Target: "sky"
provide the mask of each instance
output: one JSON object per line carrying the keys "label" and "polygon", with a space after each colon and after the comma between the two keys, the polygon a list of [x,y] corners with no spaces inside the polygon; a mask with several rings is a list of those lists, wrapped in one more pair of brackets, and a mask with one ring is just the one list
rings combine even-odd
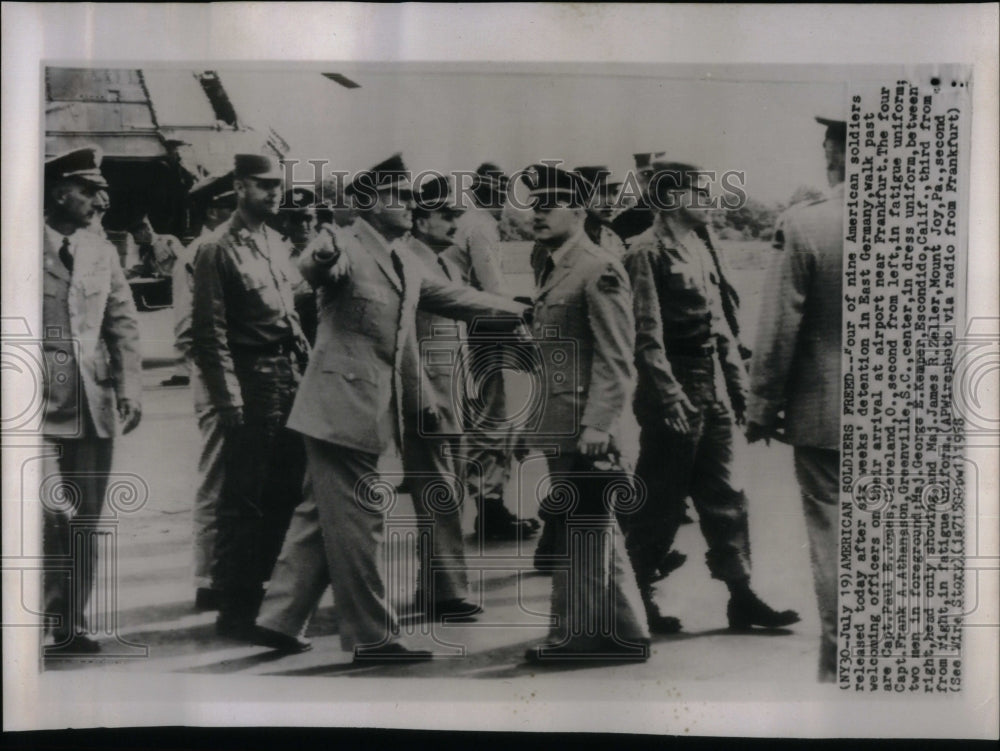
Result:
{"label": "sky", "polygon": [[530,73],[514,70],[407,71],[382,67],[370,70],[352,69],[348,74],[361,88],[347,89],[323,77],[319,70],[218,70],[241,119],[257,129],[272,127],[290,144],[289,158],[328,160],[335,168],[351,172],[369,167],[398,151],[412,171],[470,169],[489,159],[510,173],[544,159],[563,159],[569,167],[604,163],[622,180],[636,151],[664,151],[669,159],[720,171],[743,170],[748,194],[766,203],[785,203],[799,185],[826,187],[822,148],[823,128],[815,122],[814,115],[836,116],[844,110],[845,86],[828,81],[767,80],[760,70],[748,71],[742,79],[710,80],[690,73],[635,71]]}

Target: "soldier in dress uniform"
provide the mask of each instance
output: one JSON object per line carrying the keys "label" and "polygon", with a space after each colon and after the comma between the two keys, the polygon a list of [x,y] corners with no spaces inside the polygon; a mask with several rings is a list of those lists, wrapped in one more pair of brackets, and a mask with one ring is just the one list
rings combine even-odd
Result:
{"label": "soldier in dress uniform", "polygon": [[[45,214],[43,237],[43,353],[46,365],[43,381],[43,439],[47,450],[43,459],[42,510],[43,514],[44,588],[46,627],[54,636],[54,644],[46,646],[46,654],[84,654],[100,652],[100,644],[91,637],[86,612],[98,564],[96,544],[78,546],[73,540],[87,540],[89,525],[96,524],[102,513],[111,465],[113,439],[119,427],[127,435],[141,420],[141,360],[138,323],[132,296],[122,270],[117,250],[102,236],[87,229],[93,221],[99,192],[108,188],[100,169],[101,156],[97,147],[86,147],[52,158],[44,164]],[[72,561],[69,574],[64,569],[66,560]]]}
{"label": "soldier in dress uniform", "polygon": [[[466,320],[503,317],[495,324],[500,331],[513,328],[525,312],[524,306],[502,297],[432,278],[410,251],[408,233],[412,228],[413,193],[402,158],[397,155],[360,174],[347,186],[356,203],[358,217],[346,233],[321,233],[300,259],[301,274],[317,289],[321,301],[316,346],[287,424],[305,437],[308,465],[328,571],[327,581],[333,585],[342,647],[354,651],[355,660],[406,661],[431,659],[430,652],[408,649],[397,641],[397,621],[378,564],[386,513],[378,487],[377,458],[394,443],[398,447],[414,421],[431,433],[440,419],[435,408],[421,406],[418,348],[416,344],[416,314],[419,309]],[[316,535],[292,538],[291,532],[280,557],[288,564],[276,572],[276,580],[299,572],[293,548],[300,542],[309,561],[315,561]],[[308,520],[296,515],[293,531],[308,530]],[[306,578],[322,592],[323,580],[312,573]]]}
{"label": "soldier in dress uniform", "polygon": [[527,171],[534,212],[535,240],[548,247],[548,255],[540,261],[532,329],[541,356],[544,400],[540,421],[531,438],[547,448],[550,488],[549,499],[575,498],[568,508],[548,508],[546,526],[555,537],[568,540],[566,570],[553,572],[552,613],[556,619],[548,642],[528,649],[525,658],[531,662],[572,659],[646,660],[650,638],[639,613],[640,601],[634,575],[625,558],[607,487],[600,487],[599,464],[613,462],[621,423],[634,380],[633,355],[635,334],[629,280],[619,260],[590,241],[584,229],[587,190],[579,175],[541,164]]}
{"label": "soldier in dress uniform", "polygon": [[809,538],[814,579],[822,627],[819,666],[820,681],[836,681],[839,506],[843,233],[846,121],[816,117],[826,129],[823,145],[830,188],[827,195],[786,212],[784,248],[768,274],[752,366],[747,431],[748,442],[777,438],[794,446],[795,471],[800,487]]}
{"label": "soldier in dress uniform", "polygon": [[[510,477],[515,435],[504,427],[507,422],[506,392],[502,357],[495,351],[493,342],[476,342],[476,334],[470,330],[469,354],[472,376],[471,390],[466,394],[463,468],[467,493],[477,508],[476,531],[484,540],[508,540],[531,537],[539,527],[536,519],[520,519],[504,505],[504,493]],[[467,206],[457,221],[453,246],[445,251],[445,258],[458,268],[464,282],[475,288],[497,294],[506,294],[506,286],[501,268],[499,223],[507,196],[508,178],[498,166],[488,162],[479,166],[471,189],[474,206]]]}
{"label": "soldier in dress uniform", "polygon": [[725,582],[731,592],[727,612],[731,629],[784,627],[800,620],[795,611],[776,612],[760,600],[750,587],[750,554],[746,496],[732,481],[733,427],[744,422],[747,374],[723,302],[726,281],[702,232],[709,215],[703,207],[708,197],[697,182],[698,171],[690,165],[655,161],[650,197],[659,208],[651,228],[633,240],[625,258],[634,293],[638,379],[634,408],[640,427],[640,456],[635,473],[647,490],[647,502],[627,521],[628,546],[652,631],[669,633],[681,628],[676,618],[661,615],[654,597],[654,583],[668,572],[664,569],[689,494],[693,500],[708,547],[707,561],[712,576]]}
{"label": "soldier in dress uniform", "polygon": [[[409,425],[403,443],[403,462],[407,486],[419,514],[434,518],[432,549],[421,553],[422,588],[431,585],[431,591],[417,591],[416,610],[438,621],[443,617],[469,619],[482,611],[481,603],[468,602],[468,579],[464,564],[464,544],[462,534],[462,501],[464,493],[455,457],[460,455],[462,423],[466,328],[464,323],[427,311],[418,310],[416,322],[417,345],[420,351],[421,391],[433,403],[436,414],[432,424]],[[461,272],[445,256],[445,251],[452,247],[456,228],[456,219],[461,213],[452,196],[447,178],[438,175],[422,184],[413,212],[413,228],[408,247],[412,256],[421,262],[428,277],[447,283],[461,283]],[[452,497],[446,500],[438,498],[432,507],[423,496],[447,486]],[[436,560],[449,562],[442,570],[431,572],[427,563],[430,553]],[[426,417],[426,410],[417,417]]]}
{"label": "soldier in dress uniform", "polygon": [[664,158],[666,152],[645,152],[634,154],[635,168],[635,175],[640,192],[636,205],[629,208],[619,214],[611,223],[611,227],[626,244],[630,243],[631,239],[648,230],[653,222],[653,211],[649,204],[648,195],[649,181],[653,171],[652,161]]}
{"label": "soldier in dress uniform", "polygon": [[587,207],[587,216],[585,222],[585,232],[593,243],[609,251],[619,259],[623,257],[625,250],[625,244],[612,227],[611,222],[614,211],[615,194],[612,190],[612,185],[608,182],[611,172],[606,166],[584,166],[576,168],[576,172],[585,178],[593,188],[593,196]]}
{"label": "soldier in dress uniform", "polygon": [[243,639],[252,634],[257,611],[292,513],[300,500],[305,461],[300,437],[285,427],[309,349],[295,312],[292,287],[297,275],[290,267],[290,247],[265,223],[278,211],[282,173],[275,160],[263,155],[237,154],[234,161],[235,214],[201,245],[195,261],[192,327],[192,350],[225,437],[223,444],[224,478],[219,502],[214,581],[220,592],[219,614],[216,625],[218,634]]}

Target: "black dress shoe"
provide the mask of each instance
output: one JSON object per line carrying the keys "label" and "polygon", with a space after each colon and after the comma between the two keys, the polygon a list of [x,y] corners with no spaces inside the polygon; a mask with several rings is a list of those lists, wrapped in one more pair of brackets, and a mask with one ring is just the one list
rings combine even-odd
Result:
{"label": "black dress shoe", "polygon": [[481,534],[484,540],[491,541],[515,541],[519,539],[527,539],[534,536],[542,526],[536,518],[521,519],[516,516],[499,503],[484,515],[477,516],[474,528],[477,536]]}
{"label": "black dress shoe", "polygon": [[465,622],[472,621],[483,612],[483,607],[478,604],[457,598],[449,600],[441,601],[432,604],[425,615],[430,619],[436,621]]}
{"label": "black dress shoe", "polygon": [[216,634],[219,636],[247,642],[254,643],[256,628],[253,620],[249,619],[233,617],[227,617],[220,614],[216,620]]}
{"label": "black dress shoe", "polygon": [[220,593],[215,589],[204,587],[196,588],[195,605],[196,610],[204,612],[218,610],[220,598]]}
{"label": "black dress shoe", "polygon": [[658,635],[669,635],[679,633],[682,629],[682,625],[679,619],[675,617],[658,614],[656,616],[648,618],[648,627],[651,634]]}
{"label": "black dress shoe", "polygon": [[433,654],[425,650],[412,650],[408,649],[398,642],[390,642],[384,645],[356,650],[353,660],[353,664],[374,664],[397,663],[425,662],[433,659]]}
{"label": "black dress shoe", "polygon": [[188,376],[174,374],[169,378],[161,381],[160,385],[163,387],[175,387],[188,386],[190,381]]}
{"label": "black dress shoe", "polygon": [[611,639],[603,639],[595,643],[573,643],[549,644],[545,643],[529,648],[525,653],[525,660],[532,664],[563,664],[575,662],[583,663],[598,662],[646,662],[649,657],[649,641],[645,639],[639,640],[634,644],[623,644]]}
{"label": "black dress shoe", "polygon": [[44,653],[47,656],[72,656],[92,654],[97,654],[101,652],[101,646],[97,641],[81,633],[76,635],[70,640],[68,636],[63,635],[61,636],[57,635],[55,644],[45,646]]}
{"label": "black dress shoe", "polygon": [[730,630],[747,631],[757,627],[768,629],[780,629],[799,622],[800,617],[796,611],[792,610],[776,611],[763,602],[755,593],[748,589],[742,594],[732,594],[727,607],[727,616]]}
{"label": "black dress shoe", "polygon": [[261,646],[265,646],[277,651],[290,654],[302,653],[311,650],[313,645],[309,640],[295,636],[291,636],[275,630],[260,626],[256,626],[253,635],[253,644]]}

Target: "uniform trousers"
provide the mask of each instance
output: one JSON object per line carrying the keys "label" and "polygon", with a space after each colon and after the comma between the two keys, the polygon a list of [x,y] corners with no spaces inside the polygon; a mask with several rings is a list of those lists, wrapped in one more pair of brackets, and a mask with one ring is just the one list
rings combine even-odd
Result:
{"label": "uniform trousers", "polygon": [[[429,439],[412,436],[404,442],[403,461],[408,487],[412,494],[415,510],[420,517],[432,520],[429,550],[418,550],[421,566],[421,582],[430,587],[429,596],[437,602],[467,598],[468,586],[461,521],[461,493],[451,454],[452,443],[446,439]],[[311,468],[307,474],[303,502],[296,508],[257,619],[258,625],[292,636],[303,636],[325,590],[330,585],[332,565],[328,563],[319,513],[311,486],[313,472]],[[342,612],[337,600],[338,617]]]}
{"label": "uniform trousers", "polygon": [[572,452],[549,458],[549,498],[556,507],[567,501],[572,504],[565,513],[548,513],[546,523],[555,525],[554,537],[566,541],[566,546],[556,545],[557,549],[568,550],[568,559],[554,570],[551,600],[551,612],[555,619],[549,635],[552,644],[571,644],[573,649],[584,651],[592,645],[597,650],[608,638],[622,644],[648,640],[649,634],[635,575],[625,559],[622,533],[609,506],[604,502],[605,490],[587,486],[588,475],[574,470],[577,458]]}
{"label": "uniform trousers", "polygon": [[243,424],[226,430],[222,449],[224,474],[218,508],[218,529],[215,548],[216,562],[213,579],[221,594],[220,617],[251,621],[256,616],[263,592],[262,585],[268,579],[279,552],[294,509],[300,503],[304,468],[304,455],[300,436],[285,427],[299,379],[297,364],[288,355],[234,354],[234,364],[243,400]]}
{"label": "uniform trousers", "polygon": [[306,437],[305,442],[308,472],[314,489],[315,502],[327,567],[327,576],[333,587],[342,649],[350,651],[360,646],[375,646],[392,641],[398,631],[397,617],[386,595],[382,560],[386,508],[379,488],[378,455]]}
{"label": "uniform trousers", "polygon": [[480,517],[488,519],[502,507],[505,489],[510,477],[513,448],[510,430],[506,429],[507,415],[506,392],[503,369],[498,367],[486,369],[477,377],[478,397],[466,395],[464,403],[465,423],[465,433],[463,442],[464,472],[467,496],[474,503]]}
{"label": "uniform trousers", "polygon": [[746,579],[750,574],[750,557],[747,500],[743,491],[734,487],[732,475],[733,447],[733,418],[725,395],[720,393],[717,375],[712,358],[671,357],[672,368],[697,414],[688,416],[690,432],[683,436],[667,428],[663,421],[640,418],[640,452],[636,470],[637,479],[645,484],[646,500],[643,506],[627,520],[628,549],[641,587],[650,587],[658,565],[671,548],[684,514],[685,499],[690,496],[698,513],[701,530],[708,545],[707,562],[712,577],[728,582]]}
{"label": "uniform trousers", "polygon": [[218,528],[217,515],[218,500],[221,494],[224,474],[223,447],[225,432],[219,423],[216,411],[208,398],[207,391],[198,368],[193,366],[191,370],[194,407],[202,442],[198,463],[198,477],[192,513],[194,564],[194,582],[196,588],[209,588],[213,587],[212,574],[215,563],[215,542]]}
{"label": "uniform trousers", "polygon": [[92,427],[87,424],[85,436],[80,438],[45,437],[47,451],[42,465],[44,474],[41,497],[43,512],[43,553],[45,557],[44,590],[46,625],[60,643],[68,641],[76,634],[87,634],[90,623],[87,612],[98,564],[98,545],[88,535],[102,515],[112,459],[112,440],[96,437]]}
{"label": "uniform trousers", "polygon": [[839,486],[840,456],[837,450],[797,446],[794,450],[795,471],[800,487],[810,545],[811,561],[821,624],[819,679],[825,682],[836,681],[837,649],[839,522]]}

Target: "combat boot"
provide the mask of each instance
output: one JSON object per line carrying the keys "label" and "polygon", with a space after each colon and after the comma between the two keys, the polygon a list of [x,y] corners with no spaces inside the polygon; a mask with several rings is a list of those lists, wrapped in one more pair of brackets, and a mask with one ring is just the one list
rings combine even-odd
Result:
{"label": "combat boot", "polygon": [[730,630],[739,631],[745,631],[752,630],[754,626],[766,629],[776,629],[783,628],[798,622],[800,618],[797,612],[793,610],[776,611],[761,600],[750,588],[748,583],[731,586],[731,595],[727,608],[727,615]]}

